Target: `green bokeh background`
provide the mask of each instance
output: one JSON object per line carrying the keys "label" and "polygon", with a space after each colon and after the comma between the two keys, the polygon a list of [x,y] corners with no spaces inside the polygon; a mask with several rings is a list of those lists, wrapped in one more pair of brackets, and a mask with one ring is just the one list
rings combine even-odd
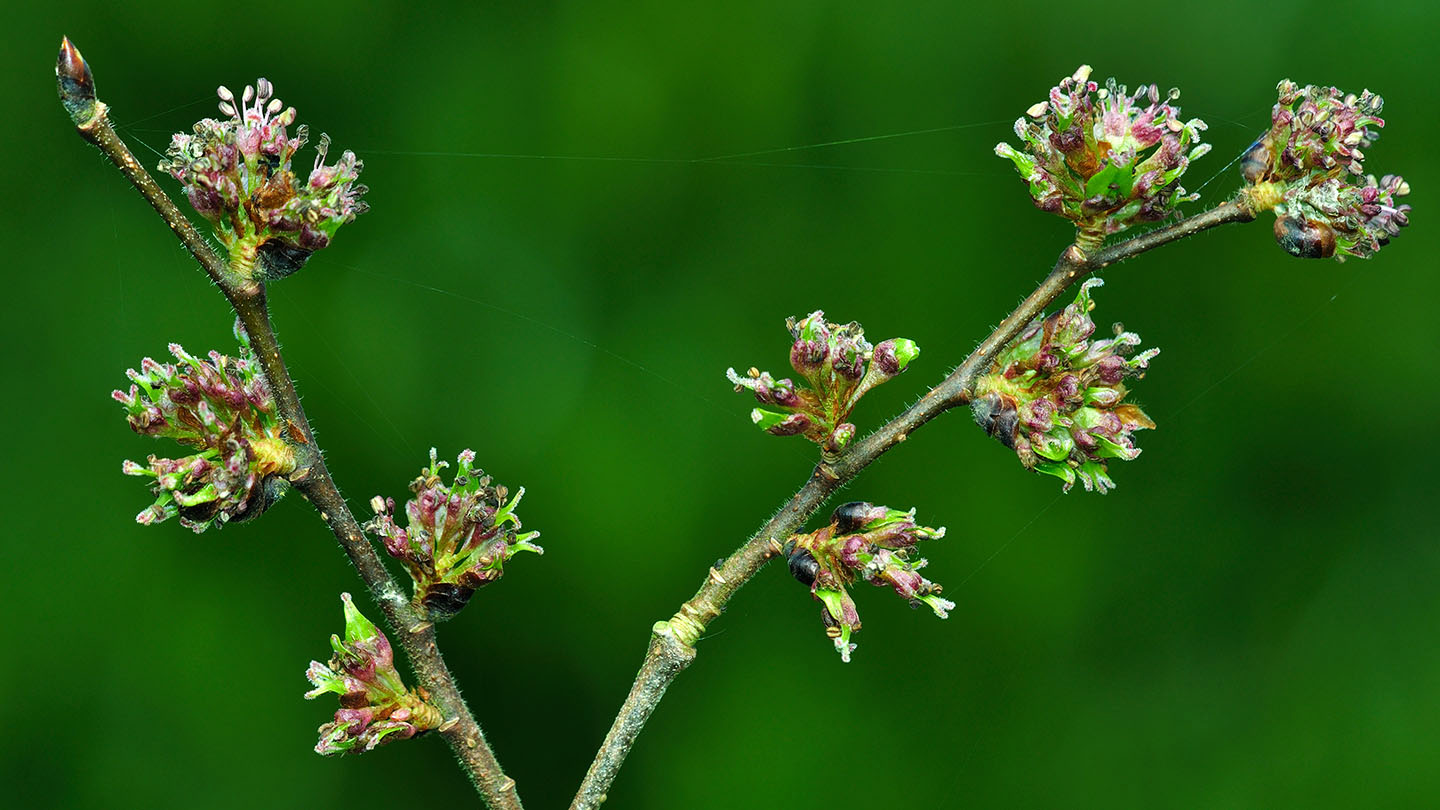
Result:
{"label": "green bokeh background", "polygon": [[[340,627],[340,592],[361,587],[314,513],[292,496],[257,523],[196,537],[172,522],[149,530],[132,523],[147,495],[119,462],[168,449],[130,433],[108,393],[127,367],[176,339],[195,351],[232,346],[227,308],[148,208],[70,128],[54,96],[51,65],[62,32],[82,47],[118,125],[151,165],[173,131],[214,112],[212,88],[268,76],[302,119],[363,156],[372,209],[299,275],[273,288],[274,318],[333,471],[357,507],[376,492],[401,496],[433,444],[449,457],[468,445],[499,480],[528,488],[521,514],[549,551],[522,559],[442,632],[442,643],[503,762],[531,808],[566,803],[629,685],[653,621],[667,616],[809,473],[811,447],[757,433],[722,376],[726,366],[785,367],[784,317],[817,309],[865,324],[872,339],[908,335],[925,350],[908,374],[867,398],[855,421],[873,427],[943,376],[1041,277],[1067,239],[1066,223],[1033,210],[1012,170],[990,152],[1022,110],[1082,61],[1129,82],[1182,87],[1184,113],[1208,119],[1215,152],[1192,169],[1192,187],[1217,172],[1261,130],[1278,78],[1383,91],[1389,125],[1368,162],[1413,181],[1414,226],[1372,262],[1299,262],[1274,247],[1266,223],[1217,231],[1107,271],[1096,320],[1119,320],[1165,350],[1136,392],[1161,429],[1140,436],[1144,457],[1113,469],[1117,492],[1058,496],[1057,481],[1029,474],[958,412],[939,419],[866,471],[843,495],[909,508],[951,532],[926,555],[957,610],[943,623],[874,588],[857,592],[865,624],[853,664],[840,664],[803,589],[773,566],[742,590],[653,718],[611,794],[618,808],[825,807],[1423,807],[1440,801],[1440,598],[1435,527],[1436,381],[1436,6],[1421,1],[1342,5],[1273,2],[878,7],[875,3],[519,3],[433,8],[412,3],[68,4],[8,10],[3,63],[6,435],[0,779],[23,807],[462,807],[474,798],[438,739],[404,742],[359,758],[321,759],[309,750],[332,705],[302,702],[304,668]],[[968,128],[708,163],[685,160],[956,125]],[[1204,189],[1213,202],[1237,186],[1234,169]]]}

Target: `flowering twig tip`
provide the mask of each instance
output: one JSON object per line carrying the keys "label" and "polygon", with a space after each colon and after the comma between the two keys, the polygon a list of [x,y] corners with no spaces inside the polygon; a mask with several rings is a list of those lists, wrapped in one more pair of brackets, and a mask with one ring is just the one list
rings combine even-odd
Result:
{"label": "flowering twig tip", "polygon": [[1399,202],[1411,189],[1399,175],[1367,175],[1362,160],[1386,123],[1380,116],[1384,98],[1367,90],[1357,96],[1332,87],[1308,85],[1302,88],[1288,79],[1279,83],[1270,127],[1241,158],[1241,174],[1247,184],[1240,197],[1240,204],[1253,214],[1265,210],[1275,211],[1274,237],[1283,250],[1298,258],[1367,258],[1374,255],[1407,225],[1410,206]]}

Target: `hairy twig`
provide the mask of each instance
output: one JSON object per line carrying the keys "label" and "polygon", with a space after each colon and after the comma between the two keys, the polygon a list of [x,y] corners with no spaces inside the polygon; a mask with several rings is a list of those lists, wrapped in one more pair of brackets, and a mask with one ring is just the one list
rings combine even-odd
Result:
{"label": "hairy twig", "polygon": [[630,691],[571,805],[572,810],[592,810],[601,804],[638,735],[673,680],[696,658],[695,644],[734,593],[780,552],[780,544],[803,525],[833,492],[928,421],[951,408],[969,402],[971,384],[1019,332],[1076,282],[1102,268],[1223,224],[1248,221],[1255,217],[1246,205],[1228,201],[1206,212],[1087,255],[1074,245],[1064,251],[1047,277],[949,376],[894,419],[856,443],[836,459],[821,461],[809,479],[766,524],[732,555],[711,570],[697,593],[669,620],[655,623],[646,657]]}
{"label": "hairy twig", "polygon": [[67,38],[62,42],[56,68],[61,98],[81,137],[93,144],[131,181],[226,296],[243,324],[292,439],[301,452],[302,461],[290,481],[315,506],[381,608],[397,642],[405,650],[423,689],[447,719],[437,730],[449,744],[488,806],[495,808],[521,808],[514,781],[503,773],[479,726],[463,698],[437,647],[434,627],[413,608],[403,589],[391,576],[340,493],[325,464],[283,358],[269,316],[264,286],[235,272],[200,235],[138,161],[110,124],[106,105],[95,97],[93,77],[80,54]]}

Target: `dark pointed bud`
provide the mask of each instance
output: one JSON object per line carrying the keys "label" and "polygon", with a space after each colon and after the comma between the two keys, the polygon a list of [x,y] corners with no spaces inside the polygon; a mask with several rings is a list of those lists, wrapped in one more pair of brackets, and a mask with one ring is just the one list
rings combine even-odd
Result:
{"label": "dark pointed bud", "polygon": [[85,123],[92,117],[96,96],[91,70],[83,57],[67,36],[62,38],[56,66],[57,87],[60,99],[77,125]]}
{"label": "dark pointed bud", "polygon": [[81,54],[68,37],[62,37],[57,63],[56,74],[60,84],[61,94],[75,100],[90,101],[95,100],[95,90],[91,70]]}
{"label": "dark pointed bud", "polygon": [[883,507],[876,507],[872,503],[860,501],[844,503],[836,508],[832,514],[831,521],[835,526],[835,532],[837,536],[860,533],[869,522],[885,515],[887,510]]}
{"label": "dark pointed bud", "polygon": [[250,521],[257,517],[282,498],[289,488],[289,483],[287,479],[278,475],[273,475],[264,479],[262,487],[257,497],[253,498],[229,518],[230,522],[239,523]]}
{"label": "dark pointed bud", "polygon": [[1241,170],[1242,176],[1247,183],[1252,184],[1260,182],[1265,179],[1269,172],[1272,161],[1270,144],[1268,134],[1254,143],[1244,154],[1241,159]]}
{"label": "dark pointed bud", "polygon": [[424,591],[420,598],[421,603],[429,610],[431,618],[436,621],[448,620],[460,612],[475,593],[474,589],[449,583],[439,582],[429,585]]}
{"label": "dark pointed bud", "polygon": [[803,584],[809,586],[813,585],[819,570],[819,563],[809,551],[803,548],[796,548],[789,554],[788,561],[789,570],[794,578]]}
{"label": "dark pointed bud", "polygon": [[972,413],[976,422],[989,435],[1011,449],[1016,447],[1015,433],[1018,422],[1018,415],[1014,400],[997,393],[991,393],[975,399],[972,405]]}
{"label": "dark pointed bud", "polygon": [[1286,216],[1277,218],[1274,225],[1274,233],[1276,241],[1287,253],[1300,258],[1330,258],[1335,254],[1336,240],[1334,230],[1323,222],[1303,220],[1294,217]]}
{"label": "dark pointed bud", "polygon": [[314,251],[293,245],[279,239],[271,238],[261,243],[257,250],[257,264],[255,270],[256,275],[263,280],[270,281],[286,277],[301,269]]}

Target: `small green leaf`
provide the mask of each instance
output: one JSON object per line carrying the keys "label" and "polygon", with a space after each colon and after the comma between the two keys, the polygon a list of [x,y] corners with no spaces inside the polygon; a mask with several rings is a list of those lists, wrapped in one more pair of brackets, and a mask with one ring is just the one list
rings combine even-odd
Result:
{"label": "small green leaf", "polygon": [[346,623],[345,634],[345,641],[352,643],[370,640],[380,635],[378,629],[357,609],[349,593],[342,593],[343,608]]}
{"label": "small green leaf", "polygon": [[1138,448],[1128,449],[1102,436],[1096,436],[1098,447],[1095,454],[1103,458],[1117,458],[1123,460],[1133,460],[1140,452]]}
{"label": "small green leaf", "polygon": [[1033,469],[1037,472],[1061,479],[1064,483],[1064,491],[1068,492],[1076,480],[1074,471],[1068,464],[1060,463],[1044,462],[1036,465]]}
{"label": "small green leaf", "polygon": [[1122,187],[1133,186],[1133,178],[1127,169],[1114,165],[1110,165],[1095,174],[1086,182],[1085,193],[1087,197],[1106,196],[1128,196],[1128,187],[1117,192],[1111,191],[1111,186]]}
{"label": "small green leaf", "polygon": [[1062,462],[1068,458],[1074,446],[1074,441],[1064,427],[1057,427],[1052,433],[1036,435],[1032,447],[1038,455],[1056,462]]}
{"label": "small green leaf", "polygon": [[914,341],[903,338],[898,338],[894,340],[895,354],[899,367],[903,371],[911,361],[915,359],[920,353],[920,349]]}
{"label": "small green leaf", "polygon": [[767,430],[785,421],[790,415],[756,408],[751,411],[752,422],[758,427],[763,430]]}

